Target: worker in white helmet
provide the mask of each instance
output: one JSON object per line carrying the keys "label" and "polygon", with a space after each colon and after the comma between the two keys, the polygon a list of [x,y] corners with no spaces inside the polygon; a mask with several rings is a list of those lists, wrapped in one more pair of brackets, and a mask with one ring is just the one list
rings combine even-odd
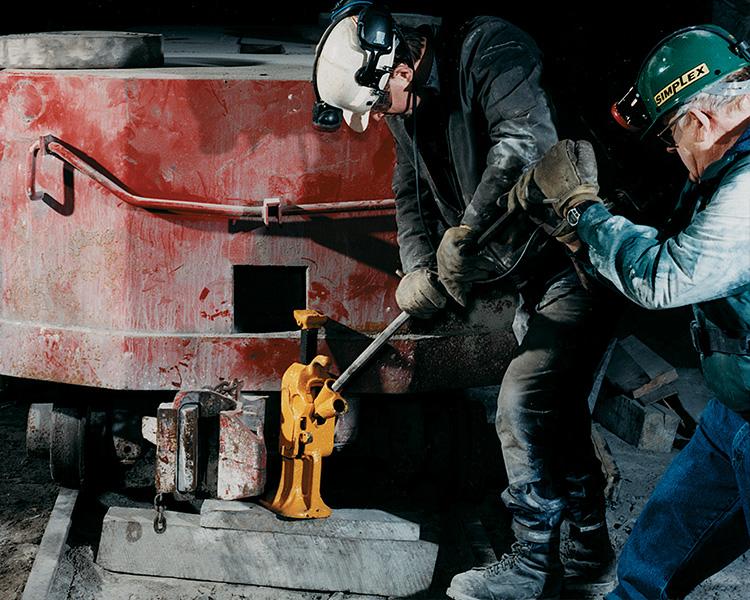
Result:
{"label": "worker in white helmet", "polygon": [[[593,373],[609,337],[612,312],[600,310],[604,291],[592,282],[586,288],[575,272],[566,250],[521,211],[507,212],[507,193],[526,167],[538,160],[558,140],[548,100],[540,85],[541,55],[532,38],[512,24],[495,17],[479,17],[440,26],[399,27],[390,14],[370,0],[342,3],[332,12],[332,22],[318,44],[313,77],[317,98],[313,120],[320,129],[335,129],[343,120],[353,131],[364,132],[373,120],[385,119],[396,141],[397,163],[393,179],[400,255],[404,275],[395,294],[398,305],[413,316],[427,318],[441,310],[451,298],[462,308],[470,304],[473,284],[501,280],[517,287],[521,298],[514,329],[521,347],[502,378],[497,423],[509,483],[501,498],[512,514],[516,545],[496,565],[456,575],[447,592],[453,599],[489,599],[556,598],[564,586],[580,597],[591,591],[606,591],[613,586],[613,553],[606,528],[602,473],[593,449],[587,400]],[[565,519],[571,523],[572,554],[560,557],[560,528]]]}

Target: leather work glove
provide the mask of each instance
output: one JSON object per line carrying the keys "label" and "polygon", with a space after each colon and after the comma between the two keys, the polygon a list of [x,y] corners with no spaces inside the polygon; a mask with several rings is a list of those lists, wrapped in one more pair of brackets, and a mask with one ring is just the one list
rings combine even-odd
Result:
{"label": "leather work glove", "polygon": [[446,229],[436,253],[438,269],[438,278],[450,296],[462,307],[466,306],[469,291],[473,282],[482,281],[489,279],[497,275],[497,269],[492,261],[479,254],[475,239],[477,235],[467,225]]}
{"label": "leather work glove", "polygon": [[524,173],[510,191],[508,199],[509,210],[521,209],[527,212],[532,220],[541,225],[548,234],[565,243],[570,243],[576,239],[575,229],[564,220],[569,210],[585,201],[602,202],[598,196],[597,167],[593,148],[589,142],[584,140],[576,141],[566,139],[558,142],[532,167]]}
{"label": "leather work glove", "polygon": [[427,268],[423,268],[408,273],[401,279],[395,294],[396,302],[402,310],[417,318],[428,318],[443,308],[446,303],[446,298],[439,286],[436,275]]}

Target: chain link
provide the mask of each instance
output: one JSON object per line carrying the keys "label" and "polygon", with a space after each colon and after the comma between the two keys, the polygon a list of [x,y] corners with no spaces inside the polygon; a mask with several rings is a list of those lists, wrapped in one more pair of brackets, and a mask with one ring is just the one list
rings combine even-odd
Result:
{"label": "chain link", "polygon": [[224,380],[220,381],[215,387],[211,388],[216,393],[226,396],[230,396],[235,400],[239,400],[239,399],[244,381],[235,378],[230,381]]}
{"label": "chain link", "polygon": [[165,533],[167,526],[165,514],[165,504],[163,498],[163,493],[158,493],[154,499],[154,507],[156,514],[153,522],[153,526],[155,533],[160,534]]}

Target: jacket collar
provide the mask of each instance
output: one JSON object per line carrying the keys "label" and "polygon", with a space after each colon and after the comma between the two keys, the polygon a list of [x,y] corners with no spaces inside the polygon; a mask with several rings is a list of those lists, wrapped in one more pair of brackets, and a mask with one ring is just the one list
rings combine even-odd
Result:
{"label": "jacket collar", "polygon": [[750,152],[750,126],[748,126],[735,143],[721,158],[707,167],[700,181],[705,182],[722,176],[725,169],[732,164],[738,159]]}

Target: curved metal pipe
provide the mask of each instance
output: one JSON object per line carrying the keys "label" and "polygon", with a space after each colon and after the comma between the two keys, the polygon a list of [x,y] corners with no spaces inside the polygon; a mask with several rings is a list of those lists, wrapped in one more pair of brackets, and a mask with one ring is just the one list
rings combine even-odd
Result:
{"label": "curved metal pipe", "polygon": [[283,216],[313,216],[319,214],[337,214],[389,210],[395,208],[395,199],[351,201],[303,204],[284,204],[280,202],[268,202],[252,205],[233,205],[195,201],[145,197],[134,194],[124,188],[79,151],[74,153],[69,144],[52,135],[42,137],[30,147],[27,160],[27,195],[30,200],[40,200],[44,194],[36,190],[36,163],[39,152],[53,156],[95,181],[115,196],[129,205],[148,210],[168,211],[172,213],[225,218],[237,220],[262,219],[265,223],[269,223],[269,212],[274,212],[273,219],[281,222]]}

